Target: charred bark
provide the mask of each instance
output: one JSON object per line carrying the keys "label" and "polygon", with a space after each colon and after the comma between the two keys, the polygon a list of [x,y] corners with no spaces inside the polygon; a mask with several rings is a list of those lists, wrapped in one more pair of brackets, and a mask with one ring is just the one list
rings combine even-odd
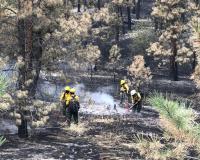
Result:
{"label": "charred bark", "polygon": [[171,42],[172,48],[172,52],[173,54],[170,59],[171,63],[171,72],[172,80],[177,81],[178,81],[178,64],[176,60],[177,52],[177,47],[176,40],[172,39]]}
{"label": "charred bark", "polygon": [[119,30],[119,26],[117,25],[115,28],[116,32],[115,37],[116,42],[119,42],[119,32],[120,34]]}
{"label": "charred bark", "polygon": [[141,4],[141,0],[137,0],[136,5],[136,19],[139,19],[140,17]]}
{"label": "charred bark", "polygon": [[197,64],[197,62],[196,58],[197,60],[196,53],[194,50],[193,55],[193,60],[192,65],[192,69],[194,72]]}
{"label": "charred bark", "polygon": [[[20,49],[19,52],[19,56],[23,57],[24,66],[19,68],[18,81],[18,90],[23,91],[28,91],[28,97],[31,94],[30,85],[26,84],[27,80],[33,79],[32,78],[32,71],[33,65],[32,67],[33,51],[33,40],[32,42],[33,36],[33,29],[32,10],[32,5],[33,7],[32,1],[28,0],[23,0],[25,1],[19,1],[19,5],[18,6],[19,10],[25,11],[28,7],[29,10],[26,12],[29,12],[28,16],[21,18],[18,19],[18,44]],[[18,108],[19,106],[19,112],[21,115],[21,124],[18,128],[18,136],[24,138],[28,137],[27,122],[27,120],[23,117],[26,113],[25,109],[27,105],[28,102],[26,98],[24,98],[19,100],[20,102]]]}
{"label": "charred bark", "polygon": [[28,127],[27,121],[24,117],[25,112],[21,114],[21,124],[22,125],[18,126],[18,136],[21,138],[27,138],[28,136],[28,129],[27,125]]}
{"label": "charred bark", "polygon": [[127,10],[128,23],[128,29],[131,30],[131,9],[128,5]]}
{"label": "charred bark", "polygon": [[30,90],[31,90],[30,95],[33,98],[35,98],[35,96],[37,89],[37,83],[39,79],[40,72],[41,70],[42,62],[41,60],[43,51],[42,46],[42,35],[41,31],[34,33],[34,39],[36,40],[33,44],[34,49],[33,54],[33,58],[32,63],[33,67],[32,69],[35,74],[36,72],[36,74],[32,76],[33,83],[31,83]]}
{"label": "charred bark", "polygon": [[81,12],[81,4],[80,0],[78,0],[77,9],[78,12]]}
{"label": "charred bark", "polygon": [[100,11],[101,7],[101,0],[98,0],[97,5],[97,6]]}

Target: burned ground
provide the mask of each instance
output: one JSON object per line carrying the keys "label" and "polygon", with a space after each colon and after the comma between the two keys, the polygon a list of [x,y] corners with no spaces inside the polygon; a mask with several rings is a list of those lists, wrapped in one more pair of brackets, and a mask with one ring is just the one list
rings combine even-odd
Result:
{"label": "burned ground", "polygon": [[[57,127],[55,121],[54,123],[50,122],[49,126],[45,126],[48,128],[38,129],[32,132],[32,136],[27,139],[21,139],[17,138],[17,135],[12,135],[6,136],[7,141],[1,148],[0,159],[142,159],[137,150],[135,150],[133,146],[129,146],[135,143],[135,135],[143,134],[144,136],[148,136],[150,134],[162,135],[162,131],[158,124],[158,114],[152,110],[146,109],[142,111],[142,115],[133,114],[120,116],[118,115],[107,116],[87,115],[84,114],[80,115],[80,125],[79,130],[73,130],[65,128],[61,128]],[[63,119],[55,117],[59,123]]]}

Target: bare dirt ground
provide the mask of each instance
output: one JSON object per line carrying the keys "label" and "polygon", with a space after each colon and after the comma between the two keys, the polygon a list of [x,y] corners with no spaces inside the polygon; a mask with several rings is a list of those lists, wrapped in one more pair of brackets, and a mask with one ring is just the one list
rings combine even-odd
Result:
{"label": "bare dirt ground", "polygon": [[144,108],[141,115],[133,114],[126,115],[120,116],[115,115],[109,116],[87,115],[80,115],[80,123],[78,127],[73,125],[69,128],[61,128],[57,127],[59,122],[63,121],[61,117],[57,117],[57,114],[53,115],[52,116],[55,121],[51,121],[46,129],[38,129],[32,132],[32,136],[26,139],[19,139],[16,135],[12,135],[6,136],[7,141],[0,149],[0,159],[4,160],[9,159],[55,159],[145,159],[141,157],[136,149],[134,149],[135,135],[143,134],[146,135],[151,134],[162,135],[162,131],[158,124],[158,113],[150,109]]}

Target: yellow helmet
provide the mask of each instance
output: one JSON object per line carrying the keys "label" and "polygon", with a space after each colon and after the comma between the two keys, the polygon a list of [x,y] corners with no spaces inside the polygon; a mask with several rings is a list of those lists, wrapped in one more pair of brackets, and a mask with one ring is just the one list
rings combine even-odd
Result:
{"label": "yellow helmet", "polygon": [[70,93],[75,93],[77,91],[73,88],[71,88],[70,91]]}
{"label": "yellow helmet", "polygon": [[70,91],[71,88],[68,86],[66,86],[65,89],[65,91]]}
{"label": "yellow helmet", "polygon": [[122,85],[126,83],[126,81],[125,80],[121,80],[120,83]]}

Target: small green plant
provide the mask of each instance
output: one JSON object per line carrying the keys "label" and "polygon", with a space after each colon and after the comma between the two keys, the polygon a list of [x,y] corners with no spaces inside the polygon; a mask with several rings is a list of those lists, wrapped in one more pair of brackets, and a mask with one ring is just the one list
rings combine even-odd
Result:
{"label": "small green plant", "polygon": [[146,137],[142,136],[136,136],[136,143],[135,147],[139,150],[140,154],[144,156],[147,159],[161,159],[163,160],[172,158],[175,159],[184,159],[187,155],[189,148],[195,148],[195,150],[200,151],[200,125],[194,121],[198,117],[195,111],[190,108],[188,108],[186,104],[178,101],[171,100],[167,97],[171,97],[168,95],[164,95],[159,93],[155,93],[147,99],[151,106],[157,110],[160,114],[160,125],[164,130],[163,137],[159,137],[155,135],[151,135]]}
{"label": "small green plant", "polygon": [[133,146],[139,151],[140,155],[144,156],[146,158],[144,159],[162,160],[166,160],[171,158],[178,159],[184,159],[185,155],[186,150],[187,152],[186,146],[184,143],[176,142],[176,141],[172,143],[166,145],[166,143],[162,143],[162,140],[166,139],[164,137],[160,137],[156,135],[152,134],[148,134],[150,135],[136,135],[135,138],[136,140],[136,144]]}
{"label": "small green plant", "polygon": [[196,117],[197,119],[197,115],[195,111],[191,108],[187,108],[185,104],[177,101],[172,101],[167,98],[165,98],[162,94],[158,93],[154,93],[152,97],[148,98],[148,100],[147,101],[163,116],[172,122],[172,123],[176,125],[177,129],[178,129],[186,131],[197,130],[197,129],[199,125],[196,123],[195,122]]}
{"label": "small green plant", "polygon": [[0,138],[0,146],[1,146],[5,143],[6,139],[6,137],[5,139],[2,135]]}
{"label": "small green plant", "polygon": [[4,76],[0,76],[0,96],[1,96],[5,93],[7,86],[6,78]]}

